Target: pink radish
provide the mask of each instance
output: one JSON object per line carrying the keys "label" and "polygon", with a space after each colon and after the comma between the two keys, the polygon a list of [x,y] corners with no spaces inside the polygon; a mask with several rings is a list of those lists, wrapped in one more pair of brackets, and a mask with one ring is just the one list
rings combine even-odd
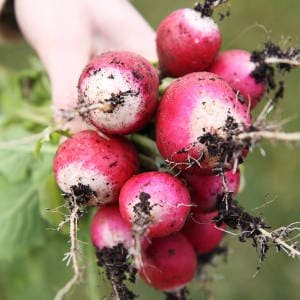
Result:
{"label": "pink radish", "polygon": [[123,220],[120,214],[118,206],[113,205],[100,208],[94,216],[92,221],[91,228],[91,239],[94,246],[98,249],[102,249],[106,247],[111,248],[121,243],[128,251],[133,246],[132,241],[132,234],[130,226]]}
{"label": "pink radish", "polygon": [[53,166],[56,180],[63,193],[70,194],[82,202],[85,202],[80,204],[97,205],[116,201],[120,190],[125,181],[129,179],[137,170],[138,166],[137,154],[134,148],[125,138],[119,137],[109,137],[106,139],[99,135],[96,131],[88,130],[77,133],[60,145],[55,156]]}
{"label": "pink radish", "polygon": [[104,133],[113,134],[127,134],[139,130],[150,120],[153,115],[158,102],[158,88],[159,82],[158,75],[155,69],[148,61],[138,54],[123,51],[121,52],[107,52],[96,57],[86,66],[81,75],[78,86],[79,100],[79,106],[85,112],[82,117],[85,117],[95,126]]}
{"label": "pink radish", "polygon": [[191,196],[192,202],[196,205],[193,210],[201,213],[210,212],[216,210],[216,204],[219,198],[224,196],[224,193],[227,192],[232,193],[234,197],[239,190],[240,180],[240,173],[238,169],[236,172],[231,171],[225,172],[224,176],[210,175],[202,175],[196,174],[184,173],[183,176],[188,183],[192,189]]}
{"label": "pink radish", "polygon": [[250,74],[256,69],[256,64],[251,61],[251,55],[248,51],[242,50],[233,50],[225,51],[219,55],[209,69],[209,71],[218,75],[225,79],[231,86],[241,93],[245,100],[247,104],[253,109],[257,104],[263,95],[265,91],[265,85],[261,82],[257,82],[255,78]]}
{"label": "pink radish", "polygon": [[143,267],[140,271],[141,277],[150,285],[162,291],[171,292],[179,290],[188,284],[193,278],[196,271],[197,261],[195,251],[190,243],[183,234],[177,233],[166,237],[153,239],[151,244],[147,249],[143,255]]}
{"label": "pink radish", "polygon": [[157,35],[156,42],[160,68],[163,74],[173,77],[178,77],[192,72],[203,71],[212,63],[219,50],[221,43],[221,35],[217,24],[210,17],[202,16],[200,12],[187,8],[185,9],[180,9],[173,12],[162,21],[157,30]]}
{"label": "pink radish", "polygon": [[91,226],[91,238],[93,243],[96,248],[96,256],[98,265],[104,268],[107,277],[111,282],[113,290],[113,293],[116,299],[124,300],[135,299],[134,294],[126,285],[124,280],[128,279],[134,283],[136,271],[131,264],[130,258],[131,258],[133,246],[133,240],[130,226],[124,222],[116,205],[111,206],[106,206],[99,209],[93,218]]}
{"label": "pink radish", "polygon": [[178,231],[183,227],[190,209],[191,202],[189,193],[187,189],[181,181],[169,174],[161,172],[145,172],[137,175],[129,179],[124,185],[121,190],[119,201],[121,215],[127,223],[134,227],[142,222],[141,229],[142,233],[149,237],[158,237],[165,236]]}
{"label": "pink radish", "polygon": [[213,218],[219,214],[216,212],[212,212],[204,214],[197,213],[193,213],[187,222],[183,230],[184,233],[196,250],[197,253],[201,255],[209,253],[217,247],[223,238],[224,232],[220,229],[216,228],[216,224],[212,222]]}
{"label": "pink radish", "polygon": [[226,81],[214,74],[206,72],[201,72],[189,74],[176,80],[168,87],[162,98],[157,115],[156,140],[158,148],[163,157],[172,165],[182,170],[186,170],[192,167],[199,172],[212,174],[212,172],[232,168],[234,162],[238,163],[246,153],[244,145],[233,141],[232,137],[245,130],[251,125],[251,117],[248,111],[247,106],[241,103],[233,90]]}

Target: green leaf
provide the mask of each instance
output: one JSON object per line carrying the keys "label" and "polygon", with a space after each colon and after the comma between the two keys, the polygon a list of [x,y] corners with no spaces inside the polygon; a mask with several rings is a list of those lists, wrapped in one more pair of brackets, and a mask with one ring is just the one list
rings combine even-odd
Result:
{"label": "green leaf", "polygon": [[24,153],[12,152],[8,153],[8,151],[0,151],[0,173],[10,182],[17,182],[25,178],[26,178],[27,175],[29,171],[29,166],[33,158],[29,156],[28,153]]}
{"label": "green leaf", "polygon": [[[0,276],[1,300],[32,300],[36,299],[49,300],[53,300],[54,296],[57,291],[72,275],[72,268],[66,266],[62,259],[63,255],[67,250],[68,245],[65,238],[61,238],[54,232],[48,230],[44,232],[45,240],[43,246],[31,251],[25,256],[17,258],[16,256],[13,261],[5,262],[1,261],[0,268]],[[69,299],[76,300],[74,299],[87,299],[79,293],[79,297],[73,293]]]}
{"label": "green leaf", "polygon": [[54,151],[54,147],[50,148],[47,144],[47,152],[42,155],[40,160],[36,160],[33,154],[33,145],[29,144],[23,145],[16,145],[5,140],[10,130],[15,130],[11,133],[13,138],[23,136],[25,131],[16,126],[7,129],[2,136],[4,140],[0,149],[0,241],[0,245],[5,245],[5,247],[0,247],[0,260],[16,258],[17,256],[26,255],[27,252],[43,243],[46,226],[40,215],[38,192],[39,188],[52,171],[52,162]]}
{"label": "green leaf", "polygon": [[42,244],[43,240],[43,231],[46,229],[39,215],[38,202],[36,190],[34,185],[29,185],[27,181],[20,182],[17,184],[11,184],[7,179],[0,175],[0,189],[1,193],[0,210],[0,259],[11,259],[26,252],[30,248],[35,247]]}

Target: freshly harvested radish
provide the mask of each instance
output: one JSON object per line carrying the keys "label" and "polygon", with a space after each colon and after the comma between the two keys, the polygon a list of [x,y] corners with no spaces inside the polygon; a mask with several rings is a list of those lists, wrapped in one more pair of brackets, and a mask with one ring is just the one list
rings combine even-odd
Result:
{"label": "freshly harvested radish", "polygon": [[243,50],[236,49],[232,50],[225,51],[219,55],[209,69],[209,71],[218,75],[224,79],[234,88],[242,95],[248,106],[252,109],[255,107],[262,97],[265,91],[265,84],[262,82],[257,82],[257,81],[252,74],[256,67],[255,63],[251,61],[251,53],[247,51]]}
{"label": "freshly harvested radish", "polygon": [[175,234],[165,237],[153,239],[152,242],[143,254],[142,258],[143,262],[143,266],[140,272],[141,277],[150,285],[160,290],[167,292],[172,292],[180,290],[188,284],[193,278],[195,274],[197,265],[197,260],[195,251],[192,245],[184,235],[180,233],[175,233]]}
{"label": "freshly harvested radish", "polygon": [[145,172],[132,177],[124,185],[121,190],[119,199],[120,211],[122,216],[126,222],[135,228],[136,232],[140,226],[141,234],[150,238],[166,236],[170,234],[178,231],[183,227],[190,209],[191,202],[189,193],[187,189],[181,181],[175,177],[169,174],[161,172]]}
{"label": "freshly harvested radish", "polygon": [[109,134],[127,134],[141,129],[152,117],[158,103],[158,88],[159,82],[158,75],[154,67],[148,61],[138,54],[124,51],[110,51],[95,57],[85,68],[82,73],[79,80],[78,87],[79,101],[78,106],[82,116],[103,132]]}
{"label": "freshly harvested radish", "polygon": [[208,174],[229,169],[240,162],[246,154],[246,150],[247,144],[242,141],[233,139],[240,133],[244,132],[251,125],[251,117],[246,105],[240,102],[238,97],[228,83],[217,75],[207,72],[190,73],[176,80],[168,87],[163,96],[157,113],[156,134],[156,140],[158,148],[163,157],[173,166],[182,170],[195,170],[199,172]]}
{"label": "freshly harvested radish", "polygon": [[179,9],[173,12],[162,21],[157,30],[157,39],[156,37],[157,52],[159,60],[159,66],[162,74],[172,77],[178,77],[193,72],[203,71],[212,63],[216,56],[221,45],[221,35],[218,26],[213,19],[207,16],[203,16],[200,12],[192,9],[186,8],[184,9]]}
{"label": "freshly harvested radish", "polygon": [[108,137],[107,139],[99,135],[96,131],[91,130],[88,130],[77,133],[60,145],[55,155],[53,167],[56,180],[61,190],[66,194],[75,197],[78,204],[98,205],[116,201],[118,197],[119,192],[125,181],[129,179],[138,169],[138,163],[137,154],[132,144],[123,137]]}

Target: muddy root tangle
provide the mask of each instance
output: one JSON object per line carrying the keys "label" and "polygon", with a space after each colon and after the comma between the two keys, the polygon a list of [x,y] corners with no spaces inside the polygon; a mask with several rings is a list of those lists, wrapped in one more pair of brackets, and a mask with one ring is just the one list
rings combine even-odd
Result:
{"label": "muddy root tangle", "polygon": [[282,227],[271,232],[267,231],[271,227],[265,223],[261,216],[254,216],[245,211],[245,209],[240,206],[237,201],[233,199],[231,193],[225,193],[223,196],[219,197],[217,204],[218,215],[213,219],[217,226],[221,226],[224,222],[231,229],[240,231],[238,235],[240,242],[245,242],[250,239],[252,242],[252,246],[256,249],[259,254],[259,263],[262,264],[266,257],[268,251],[273,244],[277,251],[283,250],[289,255],[293,257],[299,256],[300,253],[296,243],[290,244],[287,242],[290,233],[296,229],[292,225],[286,227]]}
{"label": "muddy root tangle", "polygon": [[[228,115],[225,124],[222,129],[226,136],[221,136],[217,133],[212,133],[204,131],[201,135],[199,135],[196,141],[187,147],[176,152],[171,159],[166,161],[171,170],[177,167],[180,167],[187,170],[195,166],[201,166],[201,164],[207,157],[215,157],[216,160],[214,166],[213,171],[215,175],[222,175],[226,170],[231,168],[233,163],[235,165],[242,163],[244,159],[243,156],[243,152],[251,147],[253,143],[250,138],[239,139],[239,135],[246,132],[250,132],[257,129],[250,127],[248,130],[239,128],[239,126],[232,116]],[[202,143],[206,147],[206,151],[202,151],[197,159],[188,155],[186,161],[182,163],[177,163],[172,160],[175,155],[186,153],[191,149]]]}
{"label": "muddy root tangle", "polygon": [[[203,4],[202,4],[199,2],[196,3],[194,7],[194,10],[200,13],[202,17],[210,17],[213,15],[214,11],[215,8],[219,6],[228,2],[228,0],[205,0]],[[222,19],[226,16],[229,16],[229,12],[228,10],[225,14],[221,13],[219,14],[221,19]]]}
{"label": "muddy root tangle", "polygon": [[136,298],[137,296],[125,285],[125,281],[128,280],[133,283],[135,282],[136,274],[136,269],[131,266],[130,261],[130,257],[126,248],[121,243],[111,248],[105,248],[96,251],[96,256],[98,261],[97,264],[105,269],[106,277],[111,281],[114,295],[118,300],[131,300]]}
{"label": "muddy root tangle", "polygon": [[300,59],[299,50],[294,47],[290,47],[286,49],[282,49],[279,45],[277,45],[271,41],[269,41],[264,44],[263,50],[257,50],[252,52],[251,57],[251,61],[255,63],[256,67],[251,74],[258,83],[262,82],[266,84],[268,92],[275,90],[274,98],[273,102],[278,102],[278,100],[284,96],[284,81],[276,82],[275,77],[276,71],[282,74],[286,73],[291,71],[293,67],[300,66]]}
{"label": "muddy root tangle", "polygon": [[70,193],[66,193],[64,194],[64,198],[66,199],[68,206],[71,212],[74,208],[74,204],[80,207],[83,211],[81,212],[84,212],[84,207],[86,206],[89,201],[97,196],[96,192],[92,190],[91,189],[88,185],[85,185],[81,183],[76,184],[78,185],[74,185],[71,187],[71,191]]}

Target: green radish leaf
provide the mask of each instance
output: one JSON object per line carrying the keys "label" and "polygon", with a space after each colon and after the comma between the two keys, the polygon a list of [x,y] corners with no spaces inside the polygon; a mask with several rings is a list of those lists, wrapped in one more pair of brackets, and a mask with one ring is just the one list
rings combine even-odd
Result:
{"label": "green radish leaf", "polygon": [[[29,252],[26,256],[16,257],[10,262],[1,261],[0,266],[0,275],[1,297],[2,300],[32,300],[36,299],[49,300],[53,300],[54,296],[59,288],[72,276],[72,268],[66,266],[62,260],[63,254],[68,250],[68,245],[65,238],[50,230],[44,230],[44,242],[43,246]],[[90,299],[80,292],[81,286],[79,286],[77,291],[72,293],[71,297],[67,299]]]}
{"label": "green radish leaf", "polygon": [[4,177],[0,175],[0,193],[1,197],[0,206],[0,244],[2,245],[0,248],[0,260],[5,260],[14,258],[20,255],[24,255],[30,248],[40,246],[43,242],[43,232],[45,229],[45,225],[39,215],[37,194],[35,185],[30,184],[26,181],[19,182],[18,184],[12,184]]}
{"label": "green radish leaf", "polygon": [[[52,161],[55,150],[55,146],[47,145],[45,153],[42,154],[40,160],[36,160],[33,153],[34,144],[18,144],[17,141],[31,134],[19,126],[11,126],[0,132],[1,143],[0,141],[0,192],[0,244],[6,247],[0,247],[0,260],[7,260],[25,255],[29,251],[43,244],[44,240],[44,233],[46,229],[46,225],[40,215],[38,192],[39,188],[52,171]],[[6,140],[9,135],[14,140]]]}

